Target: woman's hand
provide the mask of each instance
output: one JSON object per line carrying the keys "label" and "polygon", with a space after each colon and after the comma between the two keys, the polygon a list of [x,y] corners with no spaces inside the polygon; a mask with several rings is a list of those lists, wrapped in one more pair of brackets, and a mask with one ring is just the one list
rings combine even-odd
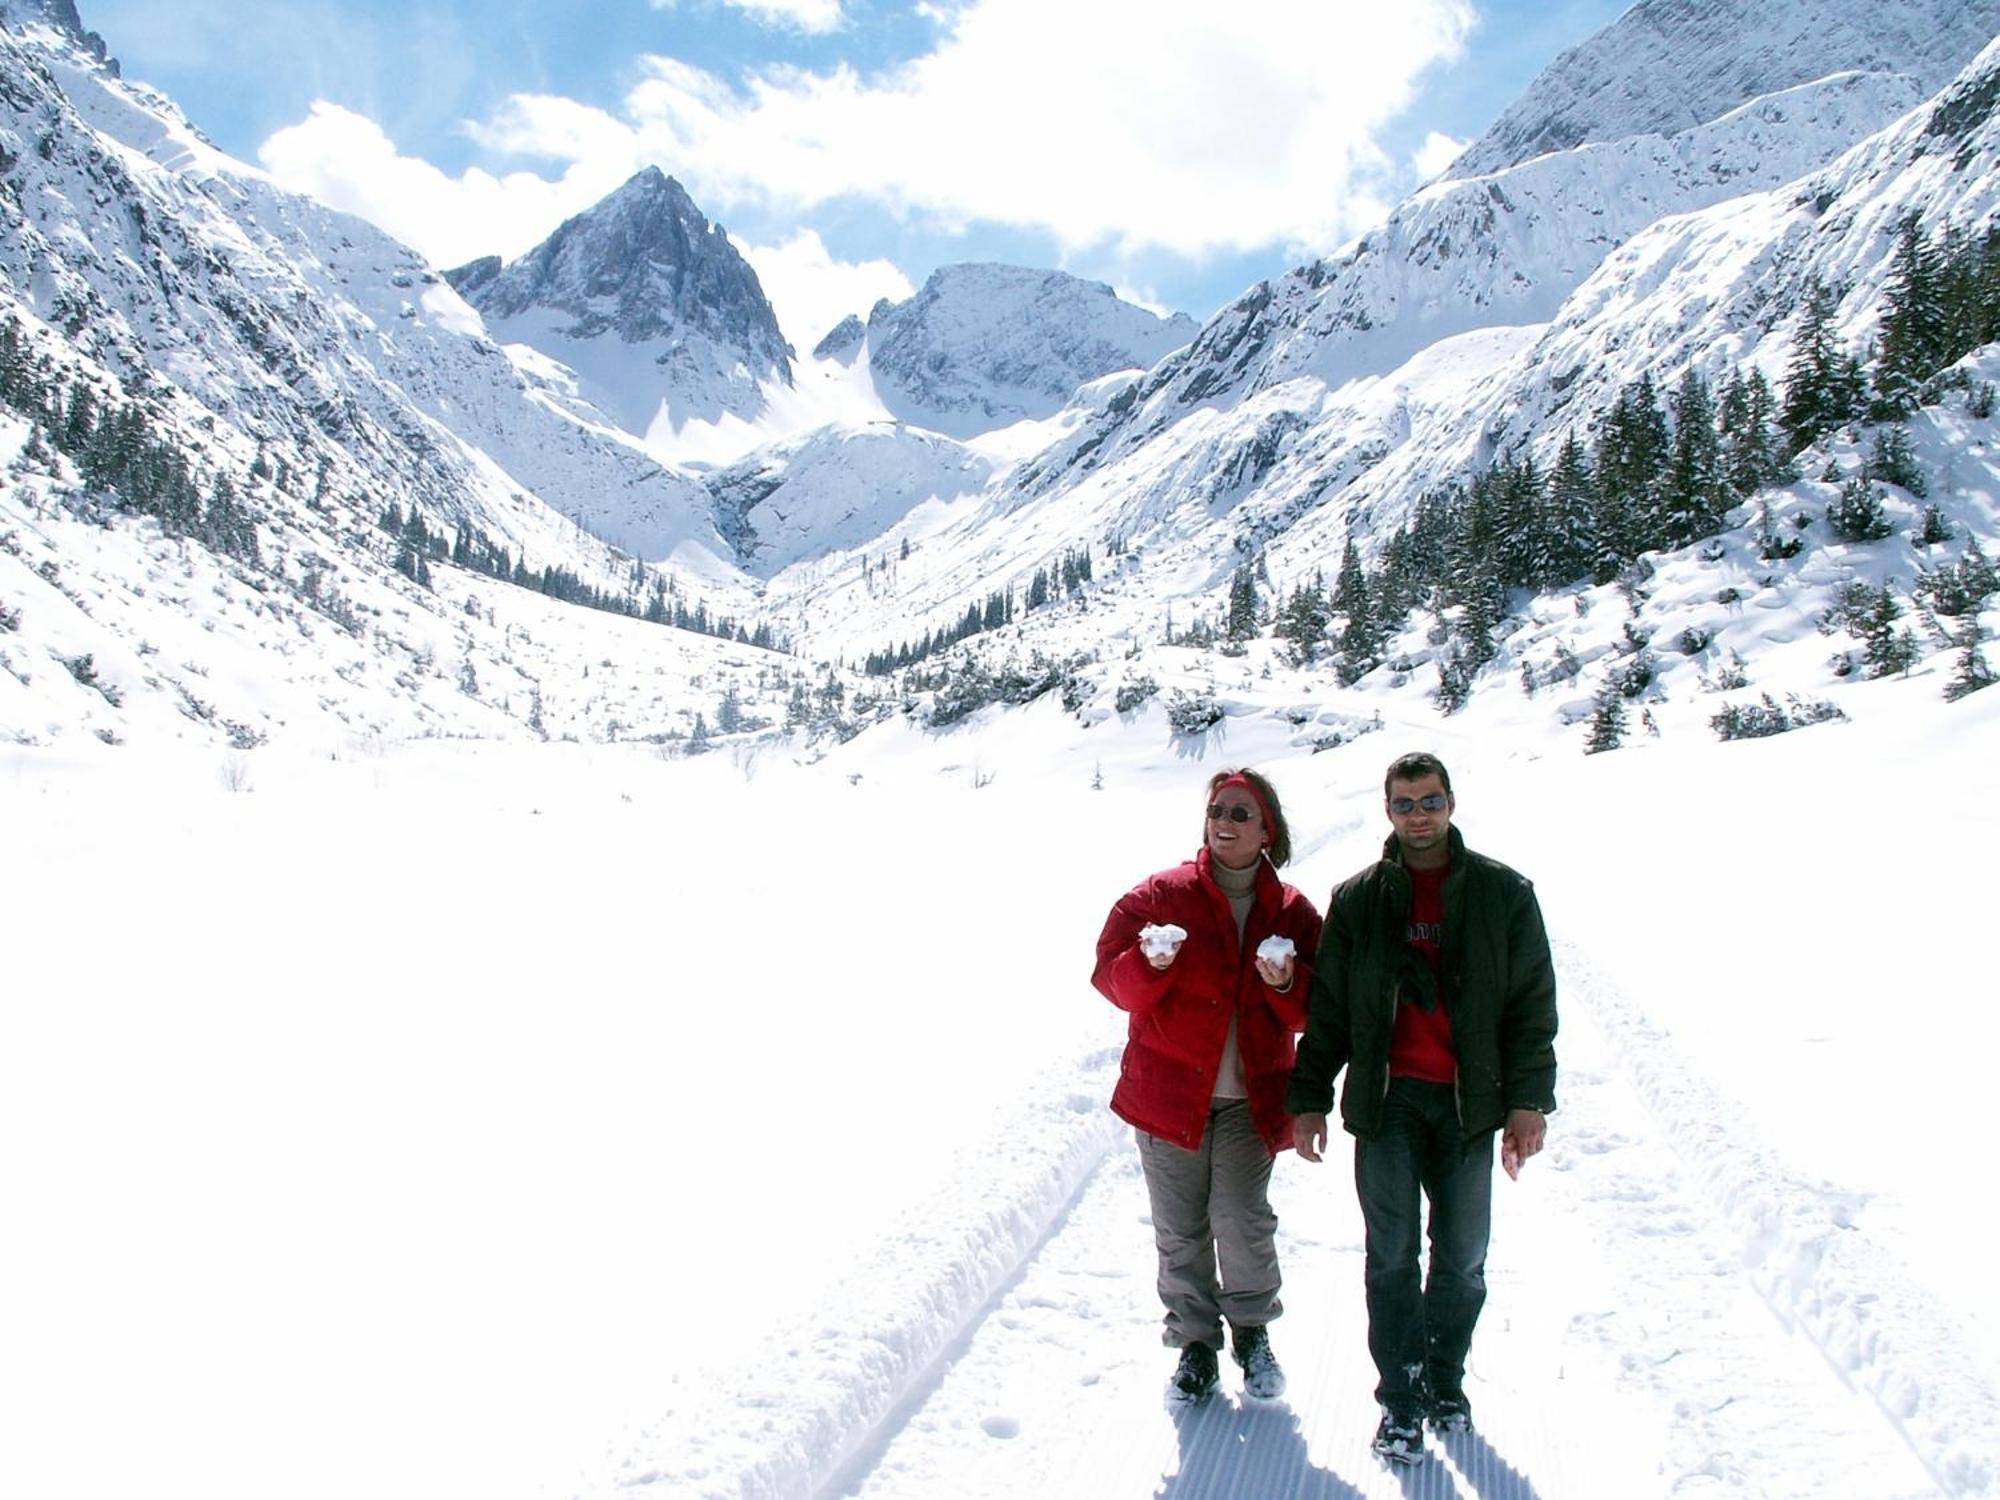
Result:
{"label": "woman's hand", "polygon": [[1276,963],[1261,957],[1255,960],[1257,971],[1266,984],[1280,991],[1289,990],[1295,974],[1295,957],[1287,954],[1282,961]]}

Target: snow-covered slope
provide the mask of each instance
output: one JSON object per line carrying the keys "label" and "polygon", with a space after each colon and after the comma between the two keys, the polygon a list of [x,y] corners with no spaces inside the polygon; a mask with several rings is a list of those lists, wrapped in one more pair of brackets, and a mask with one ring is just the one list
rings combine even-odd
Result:
{"label": "snow-covered slope", "polygon": [[[1149,368],[1193,336],[1197,326],[1182,313],[1165,319],[1118,298],[1110,287],[1062,274],[994,264],[962,264],[939,268],[913,298],[901,303],[878,303],[867,321],[866,348],[878,395],[896,418],[961,438],[1056,413],[1080,385],[1119,370]],[[853,347],[853,330],[844,322],[821,346],[830,356]]]}
{"label": "snow-covered slope", "polygon": [[983,489],[999,465],[963,445],[922,429],[882,421],[865,427],[830,425],[791,440],[764,446],[743,461],[708,475],[704,481],[714,496],[718,522],[748,568],[762,576],[831,550],[864,549],[876,544],[915,508],[932,501],[947,502]]}
{"label": "snow-covered slope", "polygon": [[2000,29],[2000,6],[1988,0],[1940,4],[1933,0],[1858,0],[1844,4],[1805,3],[1801,0],[1642,0],[1617,21],[1557,59],[1447,171],[1460,179],[1486,175],[1543,154],[1641,134],[1674,134],[1722,115],[1755,98],[1849,70],[1907,75],[1922,95],[1934,93]]}
{"label": "snow-covered slope", "polygon": [[678,182],[649,166],[584,213],[567,220],[542,243],[502,269],[489,256],[445,275],[483,316],[494,336],[509,345],[525,345],[576,372],[579,396],[632,434],[666,436],[693,420],[713,423],[725,413],[752,420],[764,408],[766,384],[791,385],[791,352],[754,272],[718,225],[709,223]]}
{"label": "snow-covered slope", "polygon": [[663,558],[685,544],[727,555],[706,511],[706,493],[603,421],[583,421],[522,380],[467,306],[420,257],[365,222],[284,190],[209,146],[161,95],[121,82],[80,48],[0,30],[0,65],[10,85],[0,105],[0,136],[14,165],[1,209],[0,274],[25,311],[68,328],[79,346],[127,379],[146,369],[184,390],[213,414],[264,440],[335,447],[449,521],[475,511],[482,529],[507,533],[515,496],[533,496],[631,552]]}
{"label": "snow-covered slope", "polygon": [[877,613],[876,640],[906,627],[893,611],[934,623],[948,617],[976,575],[1018,580],[1065,545],[1116,547],[1147,573],[1109,635],[1159,634],[1172,608],[1212,611],[1238,562],[1264,554],[1274,590],[1335,568],[1348,533],[1377,548],[1425,492],[1481,469],[1502,453],[1535,454],[1545,468],[1573,426],[1585,438],[1623,385],[1648,373],[1663,392],[1693,363],[1718,382],[1734,367],[1781,382],[1807,277],[1844,289],[1839,336],[1861,350],[1878,317],[1898,220],[1912,211],[1973,234],[2000,209],[1989,122],[1979,104],[1993,86],[1990,50],[1939,97],[1914,109],[1903,78],[1851,73],[1757,100],[1673,140],[1650,136],[1549,155],[1481,180],[1426,188],[1350,255],[1258,287],[1155,369],[1076,415],[1069,432],[1022,462],[978,512],[962,516]]}

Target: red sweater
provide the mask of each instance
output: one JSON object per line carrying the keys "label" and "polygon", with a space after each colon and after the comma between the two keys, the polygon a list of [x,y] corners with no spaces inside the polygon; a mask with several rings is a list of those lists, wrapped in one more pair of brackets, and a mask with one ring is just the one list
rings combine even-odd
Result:
{"label": "red sweater", "polygon": [[1431,1082],[1450,1084],[1456,1081],[1456,1060],[1449,1017],[1444,1002],[1442,963],[1444,907],[1443,888],[1448,866],[1432,870],[1408,870],[1412,885],[1412,902],[1406,943],[1422,955],[1432,970],[1439,1002],[1431,1011],[1411,1002],[1397,1005],[1390,1051],[1390,1076],[1408,1076]]}

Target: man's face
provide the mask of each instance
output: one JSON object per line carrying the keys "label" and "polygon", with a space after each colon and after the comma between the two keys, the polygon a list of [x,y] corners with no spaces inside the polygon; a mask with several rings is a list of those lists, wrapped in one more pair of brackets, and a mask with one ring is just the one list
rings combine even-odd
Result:
{"label": "man's face", "polygon": [[1394,779],[1389,784],[1386,810],[1399,841],[1406,851],[1425,852],[1444,845],[1447,840],[1454,800],[1438,775],[1432,773],[1415,780]]}

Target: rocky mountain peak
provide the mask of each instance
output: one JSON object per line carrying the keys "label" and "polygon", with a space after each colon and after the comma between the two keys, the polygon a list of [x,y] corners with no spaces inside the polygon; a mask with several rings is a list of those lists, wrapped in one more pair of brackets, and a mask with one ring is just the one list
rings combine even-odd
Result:
{"label": "rocky mountain peak", "polygon": [[675,179],[649,166],[591,208],[566,221],[538,246],[499,270],[488,256],[459,268],[448,277],[504,341],[524,343],[563,362],[582,376],[588,398],[629,430],[644,434],[664,404],[676,424],[690,416],[712,420],[724,410],[751,417],[761,408],[760,382],[791,383],[791,351],[755,273],[719,224],[711,223]]}
{"label": "rocky mountain peak", "polygon": [[15,26],[43,24],[50,26],[85,50],[117,76],[119,69],[117,61],[109,56],[106,43],[100,34],[85,29],[74,0],[0,0],[0,24]]}
{"label": "rocky mountain peak", "polygon": [[815,359],[849,362],[865,340],[866,328],[858,316],[850,314],[825,335],[812,351]]}

